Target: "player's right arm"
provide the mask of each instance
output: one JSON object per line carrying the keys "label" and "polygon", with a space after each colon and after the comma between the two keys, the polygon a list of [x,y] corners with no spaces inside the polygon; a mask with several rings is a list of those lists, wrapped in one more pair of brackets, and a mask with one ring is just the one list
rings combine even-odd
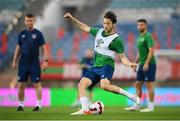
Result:
{"label": "player's right arm", "polygon": [[135,62],[138,63],[139,63],[139,53],[137,53]]}
{"label": "player's right arm", "polygon": [[15,51],[13,60],[12,64],[12,68],[16,68],[17,66],[17,61],[20,54],[20,45],[17,45]]}
{"label": "player's right arm", "polygon": [[71,21],[76,25],[77,25],[79,29],[85,32],[90,32],[90,27],[87,25],[81,22],[74,17],[69,13],[66,13],[64,16],[64,18],[67,18]]}
{"label": "player's right arm", "polygon": [[[138,52],[136,56],[135,63],[137,63],[138,65],[139,61],[139,54]],[[137,66],[133,66],[132,69],[133,67],[134,72],[137,72]]]}

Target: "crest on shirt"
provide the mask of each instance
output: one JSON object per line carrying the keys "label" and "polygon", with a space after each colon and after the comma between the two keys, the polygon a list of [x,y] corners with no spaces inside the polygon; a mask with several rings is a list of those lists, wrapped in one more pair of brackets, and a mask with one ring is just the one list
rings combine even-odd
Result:
{"label": "crest on shirt", "polygon": [[32,34],[32,38],[35,39],[36,39],[37,35],[36,34]]}
{"label": "crest on shirt", "polygon": [[144,38],[142,38],[141,41],[142,43],[144,40]]}
{"label": "crest on shirt", "polygon": [[22,38],[25,38],[25,34],[24,35],[23,33]]}
{"label": "crest on shirt", "polygon": [[97,40],[97,44],[96,47],[100,47],[103,43],[104,45],[104,41],[102,39],[98,39],[100,40]]}

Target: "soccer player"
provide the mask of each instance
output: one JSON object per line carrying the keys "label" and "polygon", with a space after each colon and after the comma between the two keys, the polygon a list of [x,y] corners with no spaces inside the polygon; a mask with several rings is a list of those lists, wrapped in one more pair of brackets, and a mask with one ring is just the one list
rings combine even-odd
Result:
{"label": "soccer player", "polygon": [[[84,76],[89,70],[93,65],[93,54],[92,50],[88,49],[87,49],[85,53],[85,57],[83,57],[80,63],[80,67],[82,70],[82,76]],[[78,94],[77,98],[72,105],[72,107],[76,107],[81,105],[79,104],[81,104],[79,99],[79,95]],[[93,92],[92,94],[93,88],[93,86],[88,87],[87,89],[89,92],[89,99],[91,102],[93,94]]]}
{"label": "soccer player", "polygon": [[[148,108],[139,111],[144,112],[150,112],[154,110],[154,89],[153,82],[155,81],[156,69],[156,61],[154,55],[154,41],[151,35],[147,30],[147,21],[144,19],[139,19],[137,22],[137,28],[140,33],[140,34],[137,40],[138,53],[137,62],[139,62],[139,67],[137,73],[137,80],[135,84],[136,89],[136,93],[140,98],[142,94],[142,87],[144,82],[146,82],[147,90],[148,88],[148,93],[149,101]],[[139,110],[139,105],[137,105],[135,104],[134,106],[125,108],[125,110]]]}
{"label": "soccer player", "polygon": [[124,53],[123,41],[115,31],[116,22],[117,22],[116,16],[112,11],[108,11],[104,16],[103,21],[103,28],[93,28],[81,22],[74,17],[69,13],[65,13],[64,17],[67,18],[80,28],[82,31],[91,33],[95,38],[95,49],[94,47],[95,53],[93,69],[92,67],[81,79],[78,85],[78,89],[80,98],[81,106],[82,104],[82,109],[79,111],[70,114],[73,115],[82,115],[91,114],[91,112],[89,109],[89,103],[88,99],[86,95],[86,88],[90,86],[94,85],[99,82],[100,82],[101,89],[102,88],[107,91],[126,96],[133,101],[139,105],[140,101],[140,99],[138,96],[134,95],[131,94],[119,87],[110,83],[114,72],[114,65],[115,63],[114,60],[116,52],[119,56],[123,64],[127,66],[132,68],[138,64],[134,63],[133,63],[128,60]]}
{"label": "soccer player", "polygon": [[12,64],[12,67],[15,68],[17,67],[17,61],[19,57],[20,57],[18,65],[18,92],[19,106],[17,109],[17,111],[23,111],[24,109],[24,93],[26,84],[28,80],[28,77],[30,77],[31,81],[32,81],[35,88],[36,89],[37,103],[33,111],[41,111],[41,100],[42,94],[41,77],[41,72],[39,56],[39,48],[41,48],[43,53],[43,57],[42,70],[43,70],[47,69],[48,65],[48,58],[46,46],[44,38],[42,33],[38,30],[33,27],[34,25],[35,18],[33,14],[27,14],[25,17],[25,24],[27,28],[19,33],[18,38],[18,42],[16,47],[14,56]]}

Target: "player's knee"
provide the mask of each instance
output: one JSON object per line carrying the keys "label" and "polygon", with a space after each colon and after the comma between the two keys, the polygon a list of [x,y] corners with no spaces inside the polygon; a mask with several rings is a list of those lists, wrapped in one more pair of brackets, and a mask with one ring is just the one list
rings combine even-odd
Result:
{"label": "player's knee", "polygon": [[34,83],[34,87],[37,89],[42,89],[42,87],[41,83]]}
{"label": "player's knee", "polygon": [[82,81],[81,80],[78,84],[78,88],[85,88],[86,87],[86,83]]}
{"label": "player's knee", "polygon": [[147,81],[146,85],[148,89],[153,89],[153,87],[154,87],[152,83],[148,82]]}
{"label": "player's knee", "polygon": [[101,83],[100,86],[102,89],[107,90],[108,90],[108,85],[105,83]]}
{"label": "player's knee", "polygon": [[24,89],[25,87],[25,85],[23,84],[19,84],[19,89]]}
{"label": "player's knee", "polygon": [[35,87],[37,89],[35,90],[41,91],[42,90],[42,86],[40,85],[39,85]]}
{"label": "player's knee", "polygon": [[78,88],[86,88],[92,84],[87,80],[83,78],[82,78],[78,84]]}
{"label": "player's knee", "polygon": [[152,92],[150,93],[154,92],[154,88],[152,87],[147,87],[149,92]]}
{"label": "player's knee", "polygon": [[141,89],[142,85],[142,83],[140,82],[136,82],[135,85],[136,89]]}

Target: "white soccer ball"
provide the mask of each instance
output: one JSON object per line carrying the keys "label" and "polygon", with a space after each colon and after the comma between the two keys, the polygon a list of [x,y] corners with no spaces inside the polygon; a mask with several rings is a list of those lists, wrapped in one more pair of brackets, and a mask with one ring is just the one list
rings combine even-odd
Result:
{"label": "white soccer ball", "polygon": [[104,106],[103,102],[99,101],[97,101],[95,102],[89,106],[89,108],[92,114],[100,114],[98,115],[102,114],[103,110],[104,112]]}

